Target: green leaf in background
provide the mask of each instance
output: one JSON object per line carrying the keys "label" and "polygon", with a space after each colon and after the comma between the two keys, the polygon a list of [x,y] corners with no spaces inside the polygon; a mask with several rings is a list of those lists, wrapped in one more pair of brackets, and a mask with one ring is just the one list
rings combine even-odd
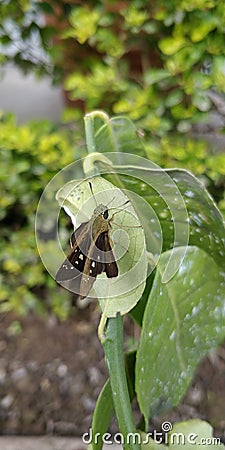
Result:
{"label": "green leaf in background", "polygon": [[[93,191],[98,204],[110,205],[108,209],[112,208],[111,216],[115,215],[111,223],[111,228],[110,235],[115,245],[114,251],[116,256],[119,272],[119,276],[109,280],[104,273],[98,276],[94,284],[93,291],[91,291],[90,296],[99,298],[101,308],[107,317],[114,317],[118,311],[122,315],[130,311],[136,304],[144,291],[147,271],[147,258],[145,248],[145,242],[144,233],[133,207],[129,204],[125,209],[123,206],[128,199],[123,192],[105,179],[99,177],[95,177],[91,179]],[[89,183],[85,180],[81,182],[77,180],[73,180],[62,187],[57,194],[57,200],[65,209],[72,219],[73,224],[77,227],[76,219],[80,224],[90,219],[96,205],[90,189]]]}
{"label": "green leaf in background", "polygon": [[158,44],[161,51],[166,55],[172,55],[178,51],[187,44],[187,43],[186,39],[182,36],[178,37],[178,36],[174,37],[170,37],[162,39]]}
{"label": "green leaf in background", "polygon": [[96,33],[97,29],[98,22],[100,18],[100,16],[97,10],[92,10],[87,7],[81,7],[77,6],[73,8],[69,16],[69,21],[71,25],[72,29],[68,29],[68,33],[71,33],[71,36],[77,39],[80,44],[84,44],[92,35]]}
{"label": "green leaf in background", "polygon": [[146,280],[146,284],[145,289],[140,300],[139,301],[135,306],[129,313],[133,320],[135,320],[137,324],[141,327],[142,325],[143,316],[150,292],[154,278],[155,273],[153,271],[148,278]]}
{"label": "green leaf in background", "polygon": [[[98,398],[92,420],[92,432],[93,436],[92,449],[95,450],[101,450],[103,444],[102,440],[100,436],[107,432],[112,419],[115,414],[112,396],[112,392],[110,384],[110,380],[107,380]],[[97,443],[94,438],[95,436],[99,436],[98,441],[97,439]]]}
{"label": "green leaf in background", "polygon": [[105,124],[97,129],[95,136],[96,147],[97,151],[101,153],[112,152],[125,152],[132,153],[136,154],[140,156],[146,156],[145,152],[144,147],[135,127],[131,121],[127,118],[118,116],[109,120],[107,124]]}
{"label": "green leaf in background", "polygon": [[[164,253],[160,259],[144,316],[140,341],[137,353],[136,376],[136,388],[139,404],[146,421],[158,412],[167,410],[178,404],[187,389],[200,358],[218,345],[223,338],[225,333],[225,276],[210,256],[196,247],[188,247],[185,258],[182,263],[179,270],[169,282],[162,284],[162,276],[171,252]],[[179,261],[184,249],[175,248],[175,255]]]}
{"label": "green leaf in background", "polygon": [[190,37],[192,41],[193,42],[198,42],[203,40],[209,33],[211,31],[216,28],[219,24],[217,19],[213,15],[209,16],[206,13],[204,18],[204,16],[199,17],[196,21],[195,19],[195,27],[192,28],[190,33]]}

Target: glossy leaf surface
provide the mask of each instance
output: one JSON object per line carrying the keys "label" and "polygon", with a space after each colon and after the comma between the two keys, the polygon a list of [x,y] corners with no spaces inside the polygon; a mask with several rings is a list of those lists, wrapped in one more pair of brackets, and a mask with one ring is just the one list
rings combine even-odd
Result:
{"label": "glossy leaf surface", "polygon": [[[202,356],[217,346],[223,338],[225,333],[225,279],[224,274],[212,259],[204,252],[196,247],[189,247],[179,270],[168,283],[162,283],[162,274],[171,252],[164,253],[158,265],[153,285],[144,314],[141,337],[137,354],[136,377],[136,388],[139,404],[146,421],[155,414],[169,409],[180,402],[190,382],[197,364]],[[177,248],[176,257],[179,261],[183,249]]]}

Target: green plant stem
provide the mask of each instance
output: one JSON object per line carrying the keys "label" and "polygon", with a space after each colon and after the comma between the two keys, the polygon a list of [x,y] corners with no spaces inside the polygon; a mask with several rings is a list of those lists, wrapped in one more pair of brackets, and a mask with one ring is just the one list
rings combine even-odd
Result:
{"label": "green plant stem", "polygon": [[84,119],[85,131],[86,141],[87,145],[87,149],[89,154],[96,151],[95,141],[94,136],[94,120],[92,116],[88,114],[89,115],[86,115]]}
{"label": "green plant stem", "polygon": [[[137,431],[134,422],[132,413],[125,369],[123,347],[123,319],[119,313],[115,318],[108,319],[105,338],[102,342],[108,367],[110,379],[113,401],[120,432],[124,439],[124,443],[123,448],[126,450],[140,450],[141,446],[137,443],[133,443],[132,436],[137,436]],[[127,442],[127,437],[131,436],[129,442]]]}
{"label": "green plant stem", "polygon": [[102,119],[101,120],[105,123],[110,123],[110,120],[107,114],[102,111],[97,110],[85,115],[84,119],[85,131],[86,140],[88,153],[90,154],[91,153],[96,152],[95,137],[94,126],[94,122],[96,118]]}

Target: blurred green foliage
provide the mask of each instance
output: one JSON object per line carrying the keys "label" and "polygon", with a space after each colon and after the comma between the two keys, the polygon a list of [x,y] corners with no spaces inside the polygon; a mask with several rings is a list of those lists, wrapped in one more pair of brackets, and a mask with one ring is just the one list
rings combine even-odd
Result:
{"label": "blurred green foliage", "polygon": [[189,170],[197,176],[213,197],[225,218],[225,153],[221,153],[214,149],[204,141],[199,139],[188,138],[178,134],[176,137],[163,137],[160,142],[152,141],[146,144],[146,149],[148,158],[156,163],[160,166],[166,168],[172,168],[177,167]]}
{"label": "blurred green foliage", "polygon": [[[148,133],[162,137],[170,131],[186,132],[191,129],[191,125],[199,121],[213,107],[207,91],[213,88],[224,95],[225,89],[225,77],[224,70],[225,58],[224,35],[225,13],[223,0],[193,0],[189,1],[163,0],[156,2],[144,0],[121,1],[106,2],[101,0],[84,2],[77,0],[21,1],[5,0],[1,5],[0,39],[2,60],[14,60],[23,70],[28,70],[32,67],[41,74],[45,72],[50,73],[54,80],[64,80],[70,98],[79,103],[81,117],[83,112],[101,108],[111,114],[126,114]],[[31,52],[34,36],[43,52],[38,57]],[[7,49],[10,43],[14,45],[14,56],[7,56]],[[10,31],[9,22],[14,31]]]}
{"label": "blurred green foliage", "polygon": [[12,115],[0,118],[0,156],[1,160],[0,175],[1,196],[0,201],[0,263],[1,267],[0,300],[0,311],[7,311],[13,309],[22,314],[34,309],[39,312],[45,312],[50,308],[63,319],[67,315],[69,308],[69,297],[59,290],[55,282],[46,271],[41,261],[37,250],[34,231],[36,210],[40,196],[46,185],[55,174],[64,166],[80,156],[78,152],[73,149],[76,141],[75,134],[66,130],[57,130],[50,122],[30,123],[29,125],[17,126]]}

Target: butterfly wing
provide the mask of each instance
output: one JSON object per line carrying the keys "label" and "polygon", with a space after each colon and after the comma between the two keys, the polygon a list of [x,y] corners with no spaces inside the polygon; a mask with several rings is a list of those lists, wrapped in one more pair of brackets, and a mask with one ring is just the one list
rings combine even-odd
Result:
{"label": "butterfly wing", "polygon": [[118,275],[118,268],[113,250],[112,249],[111,241],[109,235],[108,230],[100,235],[98,240],[96,243],[96,247],[97,247],[102,251],[105,253],[104,258],[105,266],[103,271],[106,272],[107,277],[110,278],[117,277]]}
{"label": "butterfly wing", "polygon": [[71,240],[71,247],[72,245],[71,251],[58,270],[55,278],[57,282],[61,282],[66,281],[73,279],[77,277],[82,273],[83,273],[86,257],[90,243],[91,240],[89,230],[89,223],[85,222],[80,225],[76,231],[72,233]]}
{"label": "butterfly wing", "polygon": [[80,297],[83,298],[87,297],[92,287],[97,276],[103,272],[106,272],[107,277],[110,278],[118,276],[118,268],[113,251],[112,249],[108,231],[100,233],[96,240],[95,245],[92,245],[87,258],[86,259],[84,269],[84,274],[81,281],[80,290]]}
{"label": "butterfly wing", "polygon": [[89,221],[81,224],[71,237],[71,244],[72,248],[69,254],[57,271],[55,279],[63,286],[75,292],[82,298],[87,297],[92,287],[97,276],[103,272],[105,272],[108,278],[110,278],[118,276],[118,268],[112,248],[108,231],[101,232],[97,237],[96,242],[92,239],[91,227]]}

